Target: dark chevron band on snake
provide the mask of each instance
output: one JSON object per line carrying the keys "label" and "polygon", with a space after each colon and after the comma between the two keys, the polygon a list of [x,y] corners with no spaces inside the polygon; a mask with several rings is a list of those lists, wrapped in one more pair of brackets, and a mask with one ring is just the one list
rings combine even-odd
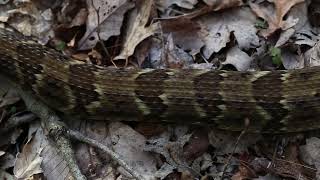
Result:
{"label": "dark chevron band on snake", "polygon": [[233,131],[242,131],[245,127],[245,119],[249,119],[248,132],[274,133],[305,131],[320,128],[320,67],[307,68],[298,70],[276,71],[238,72],[234,71],[167,69],[123,69],[107,68],[81,62],[68,58],[53,50],[39,44],[27,38],[16,32],[0,29],[0,73],[26,90],[30,90],[34,95],[54,109],[67,115],[79,117],[83,119],[119,121],[164,122],[212,125],[217,128]]}

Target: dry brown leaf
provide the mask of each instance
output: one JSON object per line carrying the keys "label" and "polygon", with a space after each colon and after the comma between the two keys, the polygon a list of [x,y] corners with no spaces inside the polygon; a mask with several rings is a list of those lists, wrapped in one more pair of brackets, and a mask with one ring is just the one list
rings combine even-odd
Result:
{"label": "dry brown leaf", "polygon": [[130,9],[134,7],[134,3],[128,0],[121,0],[117,1],[111,0],[105,0],[99,1],[91,0],[87,0],[88,12],[89,14],[87,20],[87,29],[85,34],[79,42],[78,45],[79,49],[82,50],[93,48],[99,40],[108,40],[112,36],[116,36],[120,34],[120,29],[122,25],[123,19],[124,14]]}
{"label": "dry brown leaf", "polygon": [[304,2],[304,0],[289,0],[291,1],[285,0],[274,0],[274,8],[272,8],[260,5],[254,3],[250,3],[250,6],[252,10],[256,13],[256,15],[262,18],[267,21],[269,26],[267,30],[263,31],[262,30],[262,35],[266,37],[270,36],[272,33],[279,29],[281,29],[286,30],[290,24],[294,23],[295,22],[290,23],[289,21],[296,21],[291,19],[285,20],[283,19],[284,17],[293,6],[299,3]]}
{"label": "dry brown leaf", "polygon": [[212,11],[216,11],[228,8],[240,6],[244,3],[243,2],[242,0],[222,0],[224,1],[218,0],[203,0],[205,3],[211,7]]}
{"label": "dry brown leaf", "polygon": [[253,177],[252,174],[253,176],[252,172],[245,166],[241,165],[239,167],[239,171],[231,177],[231,180],[242,180],[249,179]]}
{"label": "dry brown leaf", "polygon": [[128,22],[129,22],[128,29],[127,27],[128,32],[125,34],[127,34],[125,38],[124,44],[120,54],[116,57],[115,56],[114,60],[122,59],[126,59],[132,55],[133,55],[135,49],[138,44],[145,39],[151,36],[158,31],[160,26],[158,22],[150,24],[148,27],[147,24],[148,23],[154,7],[154,1],[152,0],[142,0],[141,3],[141,7],[137,9],[137,15],[131,14],[132,15]]}
{"label": "dry brown leaf", "polygon": [[84,24],[85,24],[87,16],[88,16],[88,13],[86,9],[84,8],[80,9],[79,11],[73,19],[70,25],[69,24],[69,28],[76,26],[80,26]]}
{"label": "dry brown leaf", "polygon": [[[299,147],[295,144],[289,144],[289,146],[287,147],[285,152],[283,156],[286,158],[284,160],[280,159],[278,159],[275,161],[274,162],[274,169],[276,173],[277,174],[278,174],[285,177],[290,177],[296,179],[306,180],[309,179],[306,175],[305,166],[299,162],[298,155],[298,149]],[[314,172],[310,172],[313,173],[309,175],[313,176],[316,174]]]}
{"label": "dry brown leaf", "polygon": [[73,53],[72,58],[76,59],[80,61],[89,62],[90,59],[88,54],[86,53],[76,53],[78,54],[74,54]]}
{"label": "dry brown leaf", "polygon": [[168,35],[167,42],[164,48],[164,55],[163,60],[164,65],[168,67],[169,68],[177,69],[186,67],[193,63],[193,58],[187,53],[183,50],[175,46],[172,35],[170,35],[172,34]]}
{"label": "dry brown leaf", "polygon": [[[98,177],[102,179],[115,179],[117,178],[112,178],[116,169],[105,164],[109,164],[109,156],[105,153],[96,148],[94,148],[88,145],[83,143],[75,144],[75,156],[77,160],[79,166],[84,174],[88,177],[92,179],[98,179]],[[81,133],[93,139],[106,146],[111,146],[111,141],[108,135],[108,127],[106,123],[101,121],[102,122],[95,122],[82,120],[77,122],[73,121],[68,122],[71,123],[70,127],[78,127],[77,130]]]}
{"label": "dry brown leaf", "polygon": [[191,137],[187,145],[185,145],[184,150],[184,156],[188,161],[192,161],[204,154],[208,149],[209,145],[209,139],[208,141],[207,131],[203,129],[199,129],[195,131]]}
{"label": "dry brown leaf", "polygon": [[41,139],[36,138],[32,138],[23,148],[22,152],[18,153],[14,168],[14,174],[16,178],[21,179],[25,179],[32,176],[33,175],[43,172],[42,168],[40,166],[42,162],[43,158],[40,155],[41,152],[43,148],[39,142]]}
{"label": "dry brown leaf", "polygon": [[182,16],[178,18],[174,18],[166,19],[161,21],[161,28],[164,34],[165,33],[170,33],[172,34],[173,42],[176,46],[177,45],[182,48],[182,49],[191,51],[190,54],[193,55],[199,53],[200,49],[200,48],[204,46],[204,42],[202,40],[200,35],[201,31],[201,25],[195,21],[192,20],[188,18]]}

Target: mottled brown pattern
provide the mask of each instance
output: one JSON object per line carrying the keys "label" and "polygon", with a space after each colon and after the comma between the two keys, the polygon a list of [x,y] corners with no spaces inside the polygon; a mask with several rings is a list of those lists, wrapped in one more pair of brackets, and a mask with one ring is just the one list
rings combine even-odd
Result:
{"label": "mottled brown pattern", "polygon": [[194,78],[193,83],[194,83],[195,95],[196,100],[199,105],[205,112],[207,116],[211,118],[211,121],[215,121],[217,117],[221,114],[222,110],[219,106],[224,105],[225,102],[223,100],[221,95],[220,94],[220,82],[222,82],[224,78],[223,77],[219,71],[209,71],[204,73],[200,74]]}
{"label": "mottled brown pattern", "polygon": [[20,80],[19,79],[17,76],[18,72],[17,71],[17,67],[16,67],[14,59],[11,59],[13,58],[9,56],[4,54],[2,55],[1,53],[0,60],[0,68],[2,72],[8,76],[9,76],[16,81]]}
{"label": "mottled brown pattern", "polygon": [[286,71],[234,72],[207,70],[186,70],[122,69],[106,68],[87,64],[68,58],[53,50],[31,41],[17,33],[8,31],[0,28],[0,73],[20,85],[25,89],[31,91],[44,102],[56,110],[68,115],[79,115],[84,119],[120,121],[145,121],[204,124],[209,124],[221,129],[236,131],[244,130],[244,121],[247,117],[250,121],[249,131],[269,133],[292,132],[320,129],[320,122],[318,118],[320,114],[320,67],[316,67],[297,70]]}
{"label": "mottled brown pattern", "polygon": [[87,106],[91,104],[92,103],[99,101],[99,94],[95,91],[96,87],[94,86],[95,80],[95,76],[93,72],[83,64],[75,64],[69,66],[69,73],[70,73],[68,81],[73,96],[75,100],[76,105],[75,105],[73,110],[76,112],[82,112],[83,114],[87,114]]}
{"label": "mottled brown pattern", "polygon": [[166,72],[165,70],[159,70],[157,71],[152,71],[145,73],[139,74],[135,79],[137,86],[135,89],[135,93],[137,98],[143,102],[140,103],[144,103],[149,111],[149,112],[145,114],[145,116],[149,116],[150,118],[161,117],[163,113],[167,110],[168,107],[160,97],[164,92],[164,88],[163,84],[165,80],[167,80],[169,76]]}
{"label": "mottled brown pattern", "polygon": [[281,101],[285,99],[282,94],[284,91],[282,87],[283,85],[282,80],[283,74],[286,72],[280,71],[274,71],[276,72],[269,73],[252,82],[253,87],[252,88],[252,92],[253,98],[257,101],[256,104],[262,108],[265,112],[267,112],[270,117],[270,120],[266,122],[266,123],[263,128],[266,130],[269,129],[273,129],[277,131],[283,127],[282,121],[278,121],[284,119],[288,114],[288,108],[287,110],[281,102],[280,104]]}

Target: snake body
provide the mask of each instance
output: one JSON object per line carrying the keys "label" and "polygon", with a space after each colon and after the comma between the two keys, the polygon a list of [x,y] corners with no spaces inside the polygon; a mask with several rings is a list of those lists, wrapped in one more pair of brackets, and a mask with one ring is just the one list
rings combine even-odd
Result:
{"label": "snake body", "polygon": [[296,70],[244,72],[211,70],[179,69],[119,69],[102,67],[77,61],[62,55],[56,51],[41,45],[15,32],[0,28],[0,73],[26,90],[31,91],[34,95],[54,109],[67,115],[80,117],[84,119],[119,121],[164,122],[213,125],[217,128],[233,131],[242,131],[245,126],[245,119],[249,120],[248,132],[275,133],[305,131],[320,128],[320,67],[314,67]]}

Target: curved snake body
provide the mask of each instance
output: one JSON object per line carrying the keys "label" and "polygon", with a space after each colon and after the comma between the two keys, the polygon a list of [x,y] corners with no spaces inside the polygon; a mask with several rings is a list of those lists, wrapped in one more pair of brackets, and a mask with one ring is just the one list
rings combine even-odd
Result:
{"label": "curved snake body", "polygon": [[166,69],[112,69],[84,63],[68,58],[53,50],[39,44],[17,33],[0,28],[0,73],[18,84],[25,89],[29,90],[44,102],[54,109],[69,115],[76,115],[84,119],[122,121],[166,122],[200,124],[209,124],[221,129],[233,131],[239,131],[244,129],[244,120],[249,119],[248,131],[270,133],[306,131],[320,128],[320,67],[307,68],[298,70],[280,71],[238,72],[231,71]]}

